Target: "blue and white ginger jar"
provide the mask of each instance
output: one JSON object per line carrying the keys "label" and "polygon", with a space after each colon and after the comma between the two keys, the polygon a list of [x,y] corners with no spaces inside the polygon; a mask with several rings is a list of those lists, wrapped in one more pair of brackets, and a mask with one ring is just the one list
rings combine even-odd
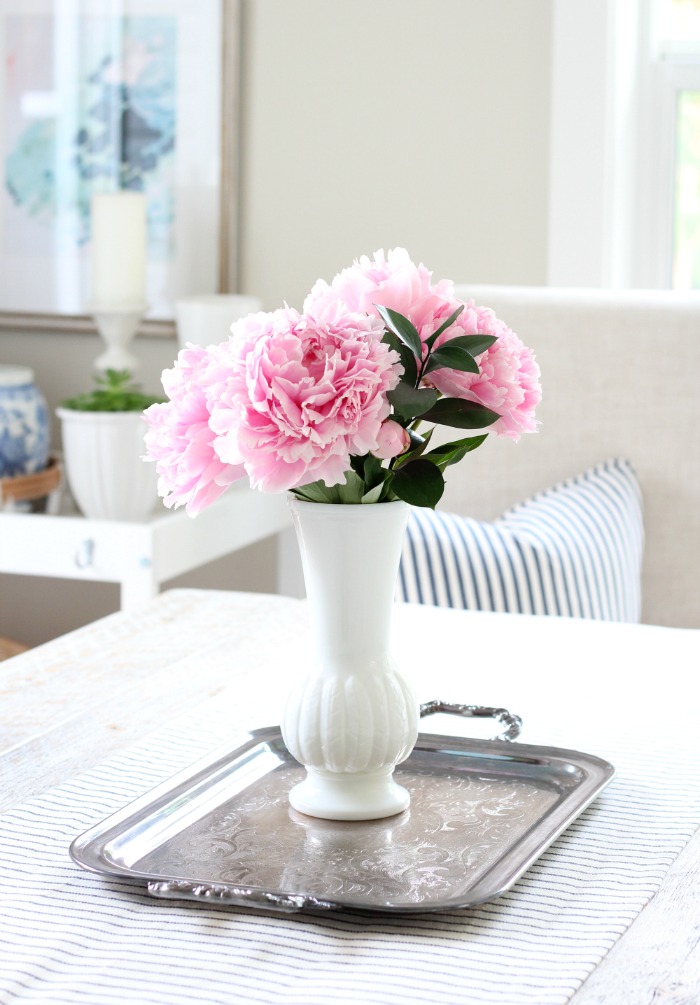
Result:
{"label": "blue and white ginger jar", "polygon": [[47,403],[34,382],[34,375],[30,367],[2,365],[0,369],[0,478],[11,477],[38,472],[46,468],[48,461],[50,431]]}

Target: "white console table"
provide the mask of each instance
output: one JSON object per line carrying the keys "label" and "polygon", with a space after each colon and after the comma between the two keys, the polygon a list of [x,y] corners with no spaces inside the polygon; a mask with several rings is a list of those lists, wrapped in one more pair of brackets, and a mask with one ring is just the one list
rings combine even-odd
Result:
{"label": "white console table", "polygon": [[76,580],[120,583],[121,590],[121,610],[136,611],[158,593],[163,582],[270,536],[291,525],[286,496],[260,493],[241,483],[230,488],[227,493],[195,518],[188,517],[183,510],[170,511],[162,508],[147,522],[132,522],[86,519],[74,511],[56,515],[0,512],[0,573],[45,576]]}

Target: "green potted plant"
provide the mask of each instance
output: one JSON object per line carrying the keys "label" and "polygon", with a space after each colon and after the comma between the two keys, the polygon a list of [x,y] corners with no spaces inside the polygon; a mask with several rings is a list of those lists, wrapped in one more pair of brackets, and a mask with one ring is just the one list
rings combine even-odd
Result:
{"label": "green potted plant", "polygon": [[155,466],[143,463],[145,423],[142,414],[146,407],[163,399],[143,392],[128,370],[108,370],[95,377],[96,386],[90,391],[63,401],[56,413],[61,421],[66,477],[75,501],[83,514],[91,518],[136,521],[146,519],[153,511],[158,501]]}

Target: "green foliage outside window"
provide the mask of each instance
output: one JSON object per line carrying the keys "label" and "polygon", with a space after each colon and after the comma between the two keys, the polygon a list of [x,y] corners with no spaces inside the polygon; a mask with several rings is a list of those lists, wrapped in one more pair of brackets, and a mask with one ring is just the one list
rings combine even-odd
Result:
{"label": "green foliage outside window", "polygon": [[678,98],[676,140],[676,169],[673,274],[673,287],[677,289],[700,289],[700,91],[681,91]]}

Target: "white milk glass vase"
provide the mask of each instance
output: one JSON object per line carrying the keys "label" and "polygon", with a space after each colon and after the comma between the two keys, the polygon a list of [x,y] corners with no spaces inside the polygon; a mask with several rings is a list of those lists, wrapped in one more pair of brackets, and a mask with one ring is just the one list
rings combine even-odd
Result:
{"label": "white milk glass vase", "polygon": [[314,647],[308,675],[297,684],[287,701],[281,729],[289,751],[306,769],[306,777],[289,792],[291,807],[310,816],[339,820],[371,820],[390,816],[407,809],[410,794],[393,779],[394,766],[408,757],[417,739],[419,710],[412,688],[399,672],[390,653],[390,630],[396,580],[409,507],[402,502],[361,505],[311,503],[289,498],[301,552]]}

